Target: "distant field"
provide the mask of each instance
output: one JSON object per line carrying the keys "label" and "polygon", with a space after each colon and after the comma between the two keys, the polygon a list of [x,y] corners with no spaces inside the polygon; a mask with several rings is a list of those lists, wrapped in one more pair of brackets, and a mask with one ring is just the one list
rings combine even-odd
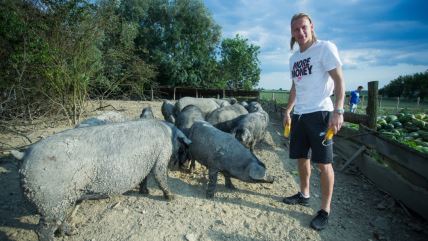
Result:
{"label": "distant field", "polygon": [[260,99],[262,100],[269,101],[275,99],[278,104],[286,104],[288,101],[289,92],[287,91],[261,91],[260,94]]}
{"label": "distant field", "polygon": [[[396,98],[382,98],[380,101],[379,111],[379,115],[382,115],[391,113],[395,113],[399,110],[404,108],[409,109],[410,112],[423,112],[428,113],[428,101],[421,101],[418,106],[416,100],[402,100],[402,99],[398,102]],[[289,91],[260,91],[260,99],[266,101],[270,101],[275,99],[278,104],[286,104],[288,101]],[[367,102],[367,96],[363,96],[361,103],[358,107],[357,112],[362,114],[365,113],[365,110]],[[349,110],[349,104],[348,106],[349,97],[347,97],[345,102],[345,106],[346,110]]]}

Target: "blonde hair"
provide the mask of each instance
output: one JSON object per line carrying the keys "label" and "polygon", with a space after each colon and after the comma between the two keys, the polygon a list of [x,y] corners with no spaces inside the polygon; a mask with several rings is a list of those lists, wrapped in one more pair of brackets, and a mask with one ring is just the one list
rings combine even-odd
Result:
{"label": "blonde hair", "polygon": [[[312,21],[309,15],[305,13],[298,13],[294,15],[293,16],[291,20],[290,25],[296,20],[304,17],[308,19],[311,24],[312,22]],[[294,37],[292,36],[291,35],[290,44],[290,49],[293,50],[293,47],[296,41]],[[317,38],[314,31],[312,29],[312,40],[315,41],[317,40]]]}

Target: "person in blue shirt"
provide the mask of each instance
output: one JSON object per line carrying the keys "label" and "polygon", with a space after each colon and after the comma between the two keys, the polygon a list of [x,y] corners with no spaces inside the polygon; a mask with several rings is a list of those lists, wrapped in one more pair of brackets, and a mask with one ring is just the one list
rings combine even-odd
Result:
{"label": "person in blue shirt", "polygon": [[357,90],[352,91],[351,93],[349,105],[350,105],[350,112],[355,113],[357,106],[360,102],[360,97],[361,91],[363,88],[363,86],[358,86]]}

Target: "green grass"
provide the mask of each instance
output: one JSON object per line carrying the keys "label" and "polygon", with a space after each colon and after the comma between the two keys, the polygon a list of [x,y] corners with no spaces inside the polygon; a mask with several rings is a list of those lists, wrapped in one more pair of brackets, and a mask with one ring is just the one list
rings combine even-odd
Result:
{"label": "green grass", "polygon": [[274,99],[275,99],[278,104],[285,104],[288,102],[289,92],[287,91],[261,91],[260,94],[260,99],[264,101],[270,101]]}
{"label": "green grass", "polygon": [[[423,112],[428,114],[428,103],[427,101],[419,103],[419,107],[416,102],[417,101],[400,100],[397,110],[397,98],[382,98],[378,111],[379,115],[385,115],[389,114],[396,113],[402,109],[408,109],[409,112],[416,113],[421,113]],[[288,102],[289,92],[287,91],[278,91],[266,90],[260,92],[260,99],[263,101],[270,101],[275,99],[277,104],[285,104]],[[365,114],[365,112],[367,101],[367,96],[364,96],[360,105],[358,106],[357,113],[361,114]],[[345,109],[349,112],[349,105],[346,103],[350,100],[348,96],[345,101]]]}

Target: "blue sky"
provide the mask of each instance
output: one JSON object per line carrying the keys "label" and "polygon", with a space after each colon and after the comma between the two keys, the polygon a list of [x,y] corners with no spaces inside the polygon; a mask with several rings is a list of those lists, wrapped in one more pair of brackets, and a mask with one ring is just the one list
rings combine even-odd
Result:
{"label": "blue sky", "polygon": [[410,75],[428,70],[428,18],[426,12],[428,8],[428,0],[302,0],[296,1],[282,0],[203,0],[217,24],[221,25],[223,38],[233,38],[237,33],[248,39],[250,43],[260,46],[259,58],[262,70],[259,86],[268,89],[277,88],[290,89],[291,83],[288,62],[291,52],[289,46],[290,36],[290,20],[292,15],[299,12],[308,13],[312,18],[318,39],[329,40],[335,43],[338,47],[342,61],[345,79],[346,90],[353,90],[359,85],[366,87],[369,81],[378,80],[380,88],[394,79],[401,75]]}

